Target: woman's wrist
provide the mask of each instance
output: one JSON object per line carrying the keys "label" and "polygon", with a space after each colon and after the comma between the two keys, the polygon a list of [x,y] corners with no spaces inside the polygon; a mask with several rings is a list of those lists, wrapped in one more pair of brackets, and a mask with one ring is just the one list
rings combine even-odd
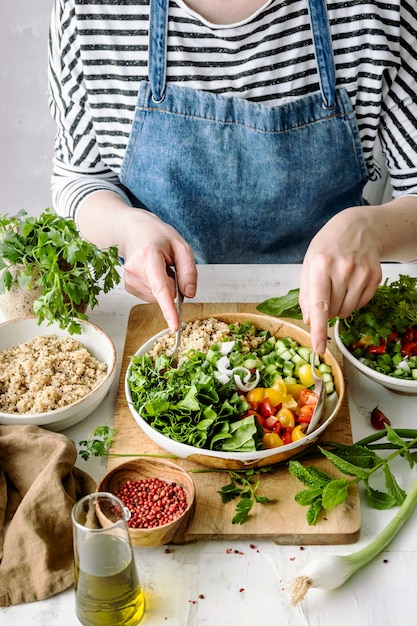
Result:
{"label": "woman's wrist", "polygon": [[77,225],[79,230],[84,237],[90,241],[94,242],[99,248],[106,248],[112,245],[117,245],[121,256],[125,255],[124,244],[126,234],[132,230],[132,218],[137,219],[140,210],[129,205],[118,195],[109,191],[101,191],[93,194],[86,198],[80,206],[78,213]]}

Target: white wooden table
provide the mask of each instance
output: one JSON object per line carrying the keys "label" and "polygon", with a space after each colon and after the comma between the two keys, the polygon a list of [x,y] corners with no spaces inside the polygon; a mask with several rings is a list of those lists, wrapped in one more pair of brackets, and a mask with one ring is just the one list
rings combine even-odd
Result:
{"label": "white wooden table", "polygon": [[[145,626],[245,626],[331,626],[337,625],[376,626],[411,625],[415,623],[415,582],[417,578],[417,511],[386,551],[353,577],[341,588],[332,592],[310,591],[304,601],[295,608],[290,606],[289,591],[291,582],[301,571],[305,563],[316,555],[327,552],[349,553],[358,549],[370,541],[395,514],[394,510],[382,512],[371,509],[362,500],[362,529],[358,543],[345,546],[279,546],[271,542],[257,542],[255,549],[245,542],[209,541],[169,548],[135,548],[135,556],[141,581],[147,597],[147,611],[141,623]],[[199,266],[199,289],[195,301],[258,302],[270,297],[281,295],[298,286],[300,266],[242,265]],[[354,441],[373,432],[367,421],[368,412],[377,405],[390,417],[393,427],[417,427],[417,399],[396,395],[369,381],[345,365]],[[129,312],[138,301],[124,292],[122,286],[100,298],[100,306],[91,312],[90,320],[105,330],[115,342],[118,356],[118,370],[116,379],[102,405],[84,421],[64,432],[77,443],[88,436],[92,429],[108,420],[112,424],[121,361]],[[45,601],[0,609],[0,625],[23,624],[27,626],[75,626],[79,623],[74,613],[74,594],[72,588]],[[87,463],[81,459],[76,464],[98,480],[106,470],[106,460],[90,459]],[[399,273],[417,276],[417,265],[389,265],[383,267],[384,277],[395,278]],[[404,464],[399,462],[396,475],[406,490],[410,484],[414,473]]]}

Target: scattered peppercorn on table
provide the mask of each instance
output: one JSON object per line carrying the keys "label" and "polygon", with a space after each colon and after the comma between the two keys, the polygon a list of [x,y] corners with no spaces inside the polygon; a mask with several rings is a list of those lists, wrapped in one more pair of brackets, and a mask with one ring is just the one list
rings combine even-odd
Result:
{"label": "scattered peppercorn on table", "polygon": [[[417,578],[417,560],[414,555],[417,542],[417,512],[412,517],[396,538],[381,554],[338,589],[331,592],[312,590],[297,607],[291,606],[290,595],[292,581],[301,573],[307,563],[321,554],[349,554],[368,544],[396,514],[396,508],[378,512],[368,506],[361,490],[361,528],[358,542],[339,545],[278,545],[272,541],[254,538],[198,541],[186,544],[134,549],[138,571],[146,596],[146,611],[141,623],[145,626],[215,626],[253,626],[261,621],[264,626],[283,624],[290,626],[350,624],[357,626],[411,624],[415,608],[411,582]],[[292,265],[219,265],[199,266],[199,287],[195,302],[259,302],[269,297],[283,295],[299,285],[300,266]],[[368,415],[377,405],[389,418],[393,428],[417,428],[417,412],[414,398],[393,393],[370,381],[345,363],[345,376],[349,398],[349,408],[354,442],[374,432]],[[75,614],[74,591],[70,589],[42,602],[0,609],[0,626],[23,622],[35,626],[76,626],[78,622]],[[100,306],[90,313],[90,320],[108,333],[116,345],[120,375],[129,312],[139,302],[120,288],[100,297]],[[93,429],[107,422],[112,425],[119,385],[118,374],[109,393],[99,408],[85,420],[64,432],[77,443],[85,439]],[[80,458],[76,464],[99,481],[107,469],[107,460],[93,457],[86,462]],[[384,278],[395,279],[399,273],[417,276],[417,265],[383,264]],[[406,492],[412,484],[416,471],[400,461],[394,476]],[[223,505],[219,496],[217,507],[221,510]],[[290,515],[287,526],[291,528]]]}

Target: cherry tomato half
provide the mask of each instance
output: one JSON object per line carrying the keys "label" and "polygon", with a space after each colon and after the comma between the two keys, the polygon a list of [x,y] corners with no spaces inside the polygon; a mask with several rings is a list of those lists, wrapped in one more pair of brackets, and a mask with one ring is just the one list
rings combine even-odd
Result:
{"label": "cherry tomato half", "polygon": [[300,424],[306,424],[310,423],[313,414],[315,409],[315,405],[305,405],[301,407],[300,408],[299,413],[297,419]]}
{"label": "cherry tomato half", "polygon": [[289,427],[294,427],[295,425],[295,420],[293,412],[290,409],[286,408],[282,408],[277,412],[277,417],[280,422],[283,429],[285,429]]}
{"label": "cherry tomato half", "polygon": [[316,405],[318,400],[317,394],[313,391],[309,389],[305,389],[300,392],[299,402],[301,407],[307,405]]}
{"label": "cherry tomato half", "polygon": [[268,397],[265,397],[262,401],[259,409],[262,416],[267,418],[275,415],[276,411],[275,407],[273,405]]}
{"label": "cherry tomato half", "polygon": [[264,447],[269,449],[279,447],[283,445],[284,445],[284,443],[280,436],[277,433],[273,432],[272,433],[268,433],[264,434],[262,442]]}
{"label": "cherry tomato half", "polygon": [[293,427],[289,427],[287,428],[281,432],[281,438],[284,444],[286,445],[292,442],[291,436],[294,429]]}
{"label": "cherry tomato half", "polygon": [[299,424],[292,430],[291,435],[291,442],[298,441],[306,436],[305,432],[306,428],[306,424]]}

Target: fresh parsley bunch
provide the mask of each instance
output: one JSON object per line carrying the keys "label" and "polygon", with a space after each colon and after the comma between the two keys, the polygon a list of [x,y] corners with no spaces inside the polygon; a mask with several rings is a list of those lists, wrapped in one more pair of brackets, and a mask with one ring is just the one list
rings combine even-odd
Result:
{"label": "fresh parsley bunch", "polygon": [[73,220],[59,216],[50,209],[46,209],[39,217],[28,216],[24,210],[12,217],[6,215],[0,216],[0,271],[0,293],[10,290],[16,282],[21,287],[31,289],[41,286],[42,294],[34,301],[34,311],[40,325],[46,319],[49,323],[58,322],[61,329],[66,329],[72,334],[81,334],[81,326],[77,319],[89,319],[84,311],[88,307],[93,308],[98,304],[97,295],[102,292],[106,293],[122,280],[117,269],[120,264],[117,247],[113,246],[102,250],[86,240],[79,233]]}

